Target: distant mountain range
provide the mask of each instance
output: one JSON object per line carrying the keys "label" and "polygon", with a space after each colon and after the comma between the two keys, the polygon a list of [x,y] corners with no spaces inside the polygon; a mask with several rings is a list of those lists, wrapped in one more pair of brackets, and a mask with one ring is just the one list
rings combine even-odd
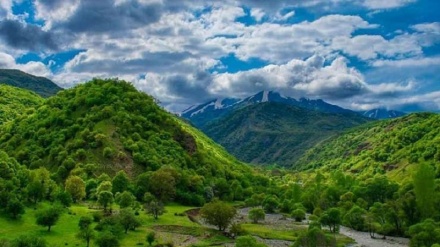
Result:
{"label": "distant mountain range", "polygon": [[363,116],[375,119],[390,119],[405,116],[406,114],[406,113],[398,111],[393,110],[389,110],[382,108],[377,108],[379,109],[374,109],[366,111],[360,112]]}
{"label": "distant mountain range", "polygon": [[303,98],[297,99],[284,96],[277,92],[271,91],[262,91],[254,95],[243,99],[230,98],[213,100],[200,105],[191,107],[181,113],[182,117],[187,119],[215,141],[221,144],[231,153],[243,161],[259,164],[277,164],[285,166],[291,165],[308,149],[327,138],[355,126],[371,121],[371,119],[363,116],[359,113],[336,106],[319,99],[315,100]]}
{"label": "distant mountain range", "polygon": [[9,69],[0,69],[0,84],[4,84],[33,91],[43,97],[49,97],[54,95],[63,89],[47,78],[34,76],[26,73],[19,70]]}

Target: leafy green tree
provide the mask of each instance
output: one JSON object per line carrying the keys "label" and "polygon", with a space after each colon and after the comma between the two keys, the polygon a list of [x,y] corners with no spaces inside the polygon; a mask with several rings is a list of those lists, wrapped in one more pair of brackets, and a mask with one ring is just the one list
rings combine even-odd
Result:
{"label": "leafy green tree", "polygon": [[31,235],[22,235],[12,241],[11,246],[12,247],[46,247],[47,245],[47,243],[43,238]]}
{"label": "leafy green tree", "polygon": [[427,219],[422,222],[417,224],[410,227],[408,232],[411,237],[410,246],[413,247],[426,247],[431,246],[435,244],[440,244],[440,228],[433,219]]}
{"label": "leafy green tree", "polygon": [[164,204],[159,201],[154,200],[149,203],[146,204],[146,209],[147,213],[152,215],[156,221],[158,218],[158,217],[164,213]]}
{"label": "leafy green tree", "polygon": [[313,228],[309,228],[307,232],[301,235],[298,239],[294,244],[293,247],[318,247],[323,246],[334,247],[336,246],[336,242],[334,238],[328,239],[330,238],[327,238],[322,230],[316,227],[311,227]]}
{"label": "leafy green tree", "polygon": [[392,227],[387,220],[388,209],[385,206],[385,204],[379,202],[375,202],[370,208],[369,211],[374,220],[377,224],[377,226],[375,227],[378,232],[379,233],[383,235],[383,238],[385,238],[391,230]]}
{"label": "leafy green tree", "polygon": [[116,194],[118,192],[122,193],[128,189],[130,184],[130,181],[127,175],[124,171],[119,171],[113,179],[112,182],[112,190],[113,194]]}
{"label": "leafy green tree", "polygon": [[237,238],[235,247],[265,247],[266,245],[262,243],[258,243],[256,239],[254,237],[250,236],[241,236]]}
{"label": "leafy green tree", "polygon": [[416,171],[413,175],[414,190],[418,209],[419,209],[423,218],[427,218],[432,216],[434,212],[434,206],[436,197],[435,194],[435,173],[433,168],[429,164],[425,163],[420,163]]}
{"label": "leafy green tree", "polygon": [[21,215],[25,213],[25,208],[22,202],[20,201],[15,197],[11,198],[13,199],[9,199],[8,204],[7,202],[6,212],[10,214],[13,219],[16,219]]}
{"label": "leafy green tree", "polygon": [[65,188],[66,191],[71,194],[73,202],[77,203],[76,202],[81,200],[86,196],[85,183],[80,177],[76,176],[71,176],[67,178]]}
{"label": "leafy green tree", "polygon": [[265,213],[263,209],[261,208],[252,208],[249,212],[249,216],[248,214],[249,219],[253,221],[254,224],[257,224],[260,220],[264,220],[265,218]]}
{"label": "leafy green tree", "polygon": [[320,220],[321,224],[325,226],[328,226],[331,232],[335,233],[339,231],[339,226],[341,223],[341,213],[339,209],[337,208],[330,208],[322,213]]}
{"label": "leafy green tree", "polygon": [[39,225],[43,226],[48,227],[48,232],[50,232],[52,226],[56,224],[59,219],[61,215],[61,209],[55,206],[53,206],[41,210],[36,213],[36,223]]}
{"label": "leafy green tree", "polygon": [[104,211],[107,211],[107,208],[109,205],[110,207],[113,202],[114,198],[113,199],[113,194],[109,191],[103,190],[105,191],[101,191],[98,195],[98,202],[102,207],[103,205]]}
{"label": "leafy green tree", "polygon": [[150,245],[148,246],[152,246],[152,245],[155,240],[156,236],[155,232],[151,231],[153,232],[149,232],[146,237],[146,242]]}
{"label": "leafy green tree", "polygon": [[277,198],[274,196],[268,196],[263,202],[263,207],[265,211],[265,212],[270,213],[274,213],[278,207],[279,206],[279,202]]}
{"label": "leafy green tree", "polygon": [[101,247],[119,247],[120,245],[119,240],[117,236],[108,231],[104,231],[103,233],[99,234],[95,241],[98,246]]}
{"label": "leafy green tree", "polygon": [[60,190],[57,195],[56,198],[61,204],[62,205],[66,207],[69,207],[73,201],[72,198],[71,194],[69,193],[64,190]]}
{"label": "leafy green tree", "polygon": [[139,220],[137,219],[132,211],[127,209],[122,209],[119,215],[120,223],[123,227],[125,231],[126,235],[129,229],[131,229],[135,230],[136,228],[137,227],[141,225]]}
{"label": "leafy green tree", "polygon": [[100,192],[106,191],[111,192],[112,190],[112,183],[109,181],[104,181],[102,182],[98,185],[97,190],[98,196]]}
{"label": "leafy green tree", "polygon": [[78,233],[76,235],[77,238],[82,240],[86,241],[86,246],[89,247],[90,243],[90,241],[96,237],[95,231],[92,229],[90,225],[85,226],[87,227],[80,227],[80,229]]}
{"label": "leafy green tree", "polygon": [[84,229],[88,227],[92,224],[93,220],[94,219],[90,216],[82,216],[79,221],[78,226],[80,229]]}
{"label": "leafy green tree", "polygon": [[176,191],[175,184],[176,184],[175,179],[170,172],[161,169],[152,173],[152,174],[149,181],[149,188],[152,194],[161,201],[165,202],[171,199],[175,195]]}
{"label": "leafy green tree", "polygon": [[301,222],[304,218],[305,220],[306,213],[303,209],[299,208],[295,210],[291,213],[291,216],[296,220],[294,221]]}
{"label": "leafy green tree", "polygon": [[358,231],[363,231],[365,228],[365,217],[367,212],[363,209],[358,206],[353,206],[347,213],[344,217],[343,220],[344,224]]}
{"label": "leafy green tree", "polygon": [[135,197],[129,192],[127,191],[123,191],[125,192],[119,193],[117,194],[115,199],[116,203],[121,207],[119,208],[124,208],[131,207],[135,201]]}
{"label": "leafy green tree", "polygon": [[202,207],[200,212],[202,217],[207,223],[218,227],[219,231],[224,231],[231,223],[236,214],[236,209],[230,205],[224,202],[217,200],[211,202],[206,204]]}

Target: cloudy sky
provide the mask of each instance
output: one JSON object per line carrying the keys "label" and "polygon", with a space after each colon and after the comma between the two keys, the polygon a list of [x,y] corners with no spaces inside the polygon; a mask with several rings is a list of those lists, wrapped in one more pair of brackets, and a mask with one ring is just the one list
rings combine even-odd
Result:
{"label": "cloudy sky", "polygon": [[227,0],[220,1],[182,0],[0,0],[0,68],[16,68],[36,75],[48,77],[61,86],[67,88],[95,77],[116,77],[130,81],[140,89],[156,97],[169,109],[175,111],[218,97],[245,97],[263,90],[276,90],[287,96],[317,98],[355,110],[383,107],[408,111],[440,110],[440,1],[424,0]]}

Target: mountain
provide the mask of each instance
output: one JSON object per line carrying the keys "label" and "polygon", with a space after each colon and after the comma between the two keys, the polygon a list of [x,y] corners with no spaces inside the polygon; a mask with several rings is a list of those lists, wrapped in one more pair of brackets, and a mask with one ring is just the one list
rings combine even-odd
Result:
{"label": "mountain", "polygon": [[218,120],[210,122],[200,129],[214,140],[222,145],[231,153],[243,161],[260,164],[277,164],[285,166],[290,166],[310,148],[329,137],[352,127],[371,121],[355,113],[325,113],[296,106],[289,105],[282,103],[268,101],[260,104],[250,104],[234,111]]}
{"label": "mountain", "polygon": [[250,171],[249,167],[239,162],[218,145],[195,129],[157,105],[152,97],[138,91],[129,83],[122,81],[96,79],[85,84],[61,91],[56,95],[47,99],[32,113],[5,124],[0,129],[0,148],[22,164],[32,168],[45,167],[54,172],[62,182],[70,173],[79,173],[84,172],[98,174],[105,172],[112,176],[120,169],[133,176],[146,171],[153,171],[163,167],[172,167],[178,171],[187,174],[198,174],[203,177],[203,181],[207,183],[212,179],[229,178],[236,178]]}
{"label": "mountain", "polygon": [[34,76],[23,72],[19,70],[7,69],[0,69],[0,84],[5,84],[25,89],[32,91],[38,94],[43,97],[49,97],[54,95],[63,89],[47,78]]}
{"label": "mountain", "polygon": [[326,113],[353,113],[353,111],[345,109],[335,105],[330,104],[320,99],[316,100],[301,98],[298,100],[290,97],[286,97],[277,92],[271,91],[262,91],[254,95],[241,100],[232,98],[220,99],[216,99],[200,105],[193,106],[182,112],[181,116],[191,121],[196,126],[200,128],[212,121],[223,117],[233,111],[250,105],[267,102],[273,102],[285,104],[285,105],[301,107],[306,109],[320,111]]}
{"label": "mountain", "polygon": [[382,108],[376,108],[378,109],[374,109],[366,111],[360,112],[363,116],[375,119],[388,119],[401,117],[406,115],[406,113],[398,111],[393,110],[389,110]]}
{"label": "mountain", "polygon": [[12,120],[16,118],[24,113],[29,109],[31,109],[43,103],[43,98],[36,94],[27,90],[22,89],[6,85],[0,85],[0,125],[4,123]]}
{"label": "mountain", "polygon": [[304,156],[295,163],[299,169],[323,169],[329,171],[338,169],[351,172],[360,176],[370,177],[374,174],[379,173],[387,173],[397,178],[405,178],[414,169],[414,165],[423,162],[427,162],[431,164],[437,164],[440,160],[440,115],[431,113],[415,113],[397,119],[377,121],[359,127],[321,143],[307,152]]}

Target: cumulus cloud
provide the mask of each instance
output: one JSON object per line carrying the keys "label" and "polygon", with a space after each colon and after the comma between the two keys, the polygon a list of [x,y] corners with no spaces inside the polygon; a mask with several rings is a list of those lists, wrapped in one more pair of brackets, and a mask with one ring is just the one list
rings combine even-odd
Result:
{"label": "cumulus cloud", "polygon": [[24,64],[18,64],[16,63],[14,58],[10,55],[2,52],[0,52],[0,68],[5,69],[17,69],[33,75],[47,77],[51,77],[52,73],[50,71],[43,63],[39,62],[32,61]]}
{"label": "cumulus cloud", "polygon": [[55,36],[50,32],[43,31],[39,26],[32,24],[28,24],[22,23],[17,20],[13,20],[5,19],[0,22],[0,38],[4,40],[8,45],[15,48],[35,51],[48,50],[57,50],[58,47]]}

